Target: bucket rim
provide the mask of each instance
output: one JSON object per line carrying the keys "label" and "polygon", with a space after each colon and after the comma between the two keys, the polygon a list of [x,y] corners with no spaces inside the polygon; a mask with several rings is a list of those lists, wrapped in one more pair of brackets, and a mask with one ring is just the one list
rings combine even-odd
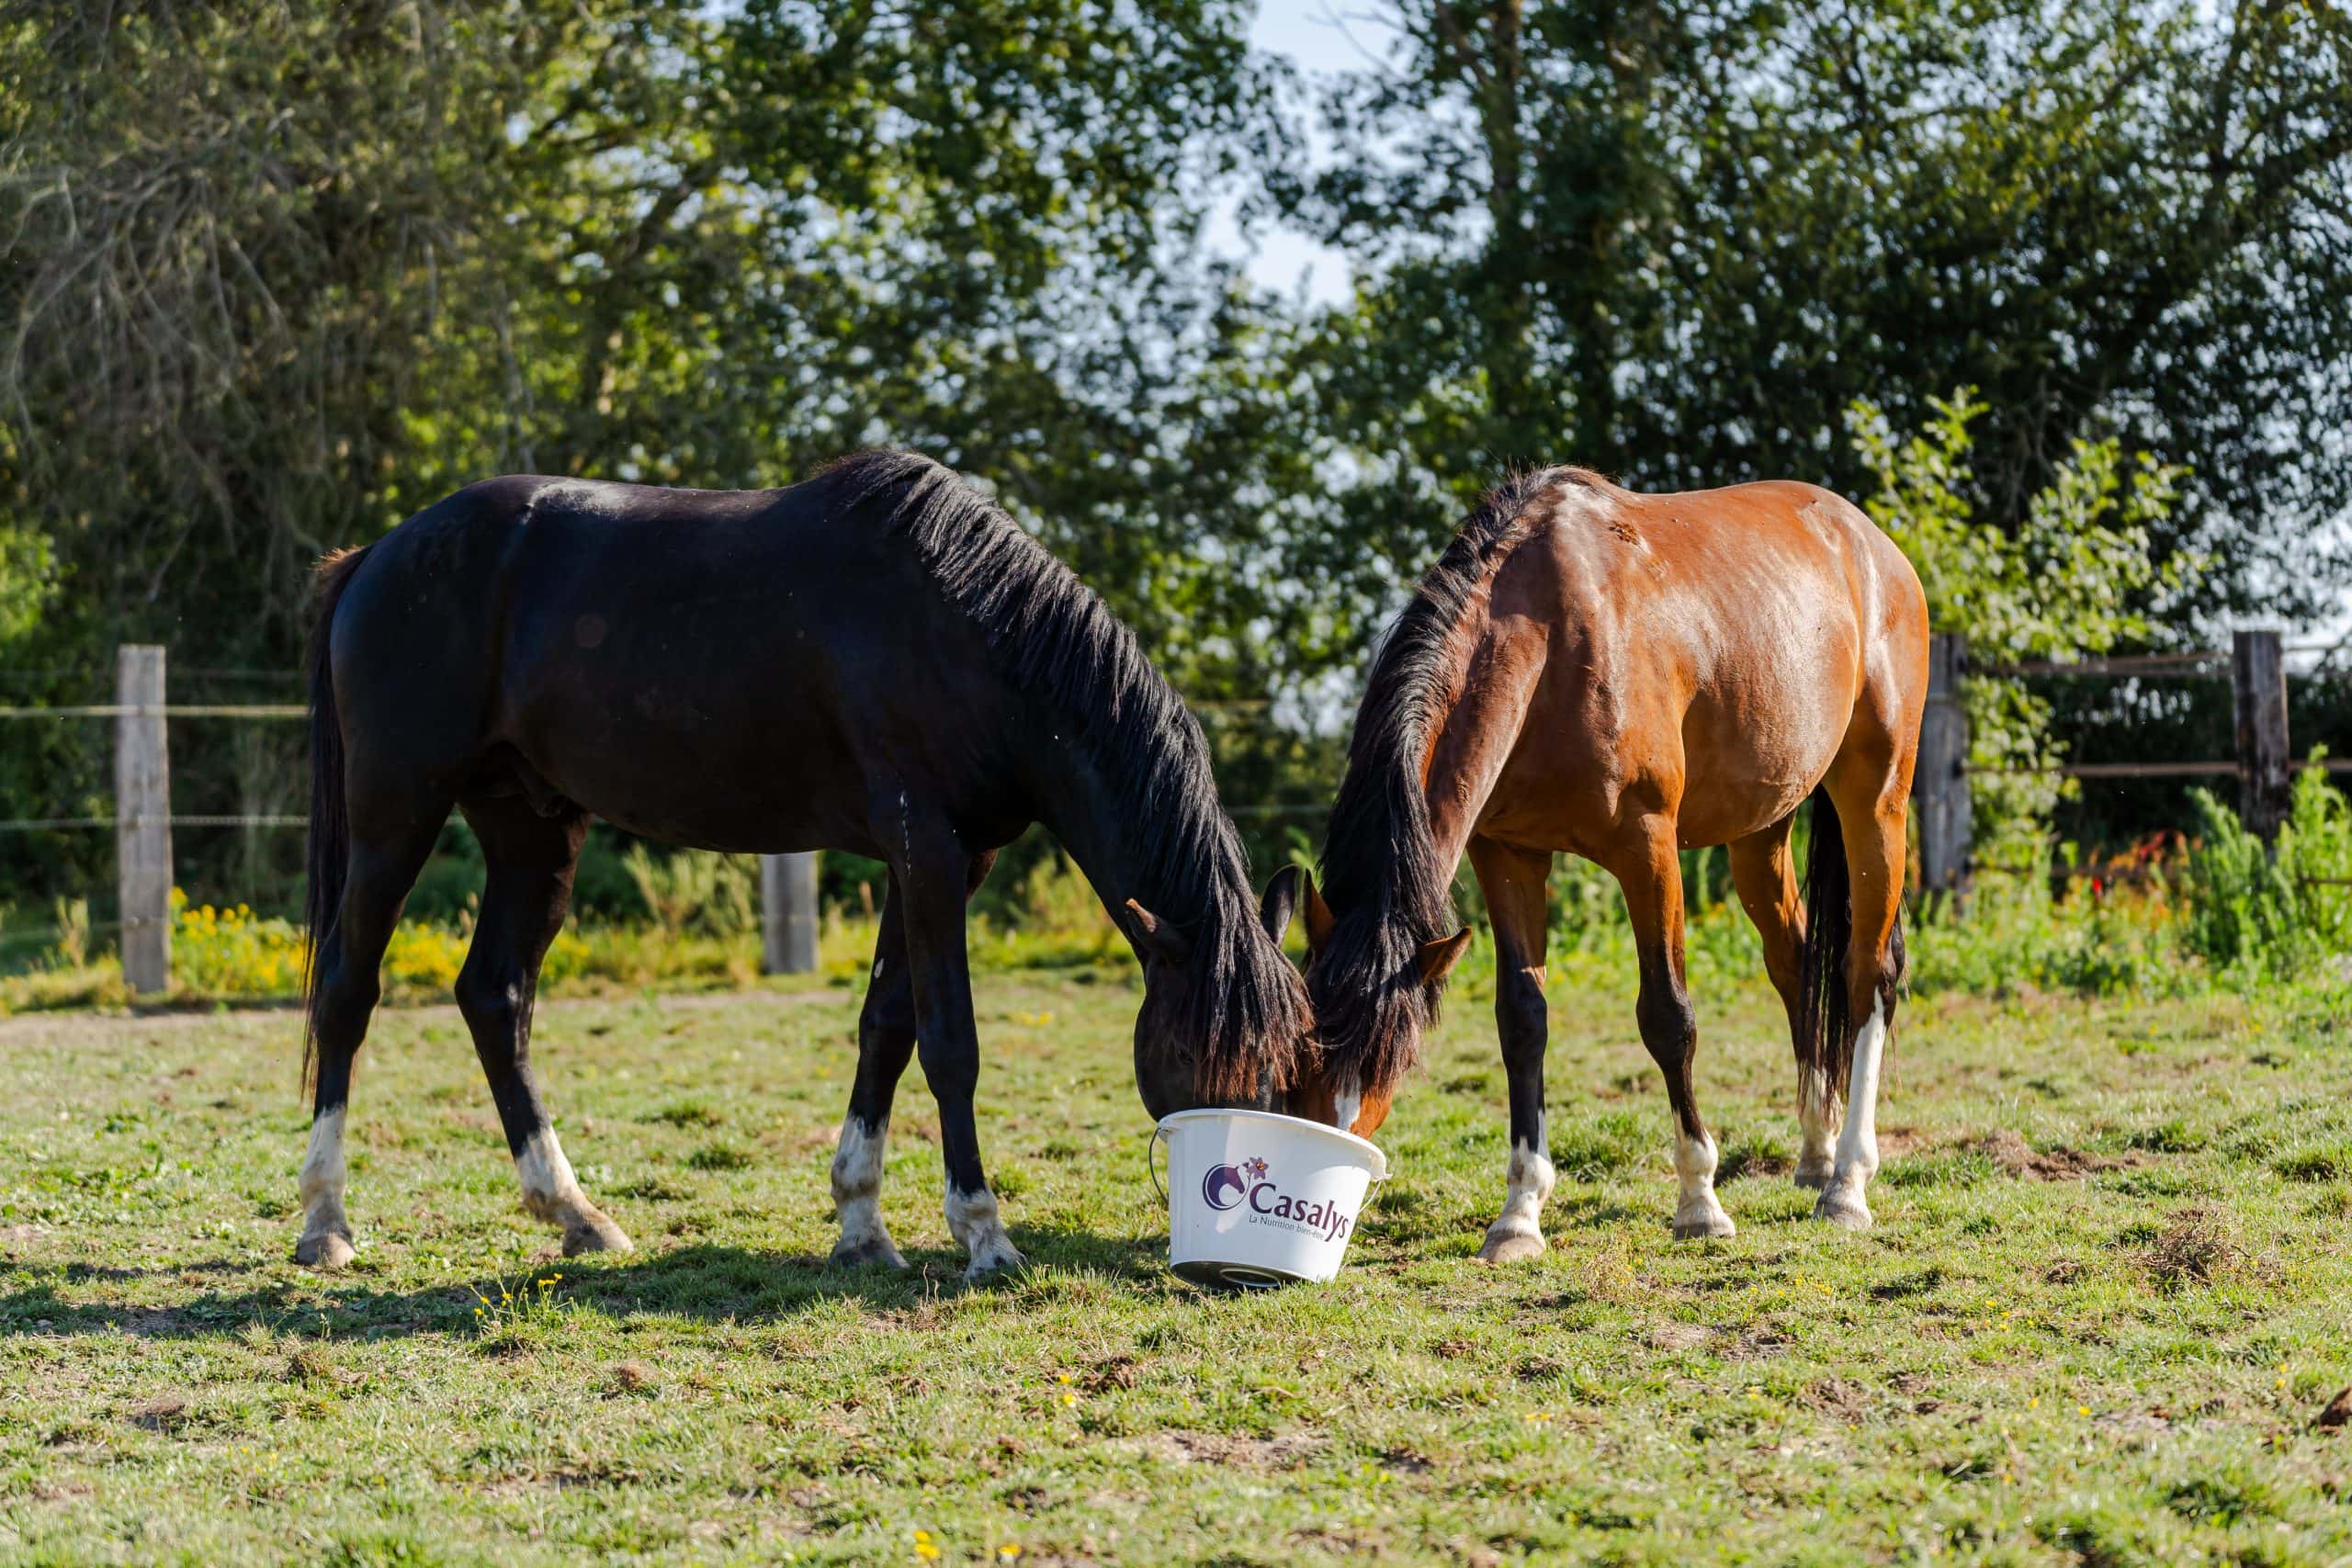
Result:
{"label": "bucket rim", "polygon": [[1370,1156],[1373,1165],[1372,1179],[1376,1181],[1386,1179],[1389,1166],[1384,1150],[1369,1140],[1340,1128],[1305,1118],[1248,1109],[1196,1108],[1169,1114],[1159,1121],[1156,1130],[1164,1136],[1173,1124],[1214,1119],[1261,1121],[1310,1131],[1333,1138]]}

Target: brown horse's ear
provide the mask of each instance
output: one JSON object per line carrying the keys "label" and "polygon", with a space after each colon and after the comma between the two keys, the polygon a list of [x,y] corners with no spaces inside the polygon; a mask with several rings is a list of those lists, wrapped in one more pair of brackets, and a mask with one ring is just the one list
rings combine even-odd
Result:
{"label": "brown horse's ear", "polygon": [[1290,918],[1298,908],[1298,866],[1285,865],[1266,883],[1266,896],[1258,900],[1258,922],[1266,928],[1266,934],[1274,939],[1275,947],[1283,945],[1283,934],[1290,930]]}
{"label": "brown horse's ear", "polygon": [[1301,870],[1299,879],[1306,919],[1306,930],[1310,955],[1319,953],[1328,943],[1336,922],[1336,917],[1320,894],[1312,875]]}
{"label": "brown horse's ear", "polygon": [[1421,981],[1426,986],[1433,986],[1442,982],[1466,950],[1472,936],[1471,929],[1465,927],[1453,936],[1423,944],[1419,950],[1417,961]]}
{"label": "brown horse's ear", "polygon": [[1145,953],[1180,969],[1189,963],[1192,944],[1170,925],[1153,915],[1131,897],[1125,906],[1129,914],[1133,939]]}

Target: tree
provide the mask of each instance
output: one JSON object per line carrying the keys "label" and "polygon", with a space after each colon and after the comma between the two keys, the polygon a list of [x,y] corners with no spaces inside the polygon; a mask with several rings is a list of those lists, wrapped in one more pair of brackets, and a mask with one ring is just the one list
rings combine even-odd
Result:
{"label": "tree", "polygon": [[[2214,10],[2183,0],[1974,0],[1961,8],[1905,0],[1399,0],[1383,9],[1398,39],[1385,62],[1329,84],[1318,103],[1338,160],[1317,175],[1273,172],[1268,202],[1374,268],[1354,302],[1324,321],[1300,363],[1332,448],[1362,475],[1317,544],[1317,559],[1361,594],[1419,569],[1473,491],[1504,463],[1578,460],[1657,489],[1796,476],[1857,493],[1871,478],[1839,436],[1845,407],[1868,396],[1902,424],[1929,417],[1928,399],[1955,385],[1977,386],[1986,405],[1972,463],[1991,522],[2017,528],[2082,437],[2192,465],[2177,510],[2150,528],[2156,557],[2210,556],[2191,611],[2267,600],[2291,615],[2321,586],[2319,527],[2352,498],[2339,439],[2352,408],[2352,18],[2339,7],[2252,0]],[[1363,539],[1378,541],[1381,572],[1357,570]]]}
{"label": "tree", "polygon": [[[1897,438],[1883,411],[1861,400],[1847,414],[1853,446],[1872,478],[1866,509],[1901,547],[1919,576],[1933,628],[1966,637],[1973,661],[1982,664],[2090,658],[2152,634],[2151,619],[2132,607],[2152,593],[2177,599],[2198,563],[2178,558],[2160,567],[2152,557],[2151,534],[2168,515],[2186,472],[2143,454],[2127,461],[2116,439],[2075,443],[2014,527],[2005,530],[1977,517],[1971,466],[1974,426],[1988,409],[1965,388],[1946,398],[1929,398],[1930,420],[1908,438]],[[1995,865],[2021,866],[2046,856],[2052,810],[2075,786],[2054,773],[2065,753],[2052,733],[2052,704],[2019,682],[1978,675],[1964,683],[1980,860]]]}
{"label": "tree", "polygon": [[[0,521],[47,536],[64,576],[41,656],[88,679],[117,637],[170,640],[179,664],[291,670],[306,616],[308,564],[477,477],[518,469],[727,487],[786,482],[842,450],[878,441],[911,444],[1002,480],[1004,498],[1132,611],[1182,615],[1148,567],[1177,550],[1147,476],[1185,457],[1163,432],[1198,355],[1216,351],[1226,286],[1187,243],[1215,183],[1273,131],[1238,0],[1108,8],[1086,1],[707,6],[697,0],[238,0],[232,5],[13,5],[0,19]],[[297,796],[298,738],[246,756],[195,729],[174,761],[191,795]],[[20,773],[0,763],[0,794],[37,816],[100,778],[51,759]]]}

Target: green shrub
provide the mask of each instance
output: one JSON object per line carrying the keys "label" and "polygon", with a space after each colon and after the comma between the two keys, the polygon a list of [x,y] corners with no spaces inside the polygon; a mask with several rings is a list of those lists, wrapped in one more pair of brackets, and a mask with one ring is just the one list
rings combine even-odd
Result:
{"label": "green shrub", "polygon": [[2191,792],[2202,831],[2188,856],[2185,889],[2188,899],[2181,933],[2184,946],[2217,969],[2278,978],[2301,977],[2326,957],[2352,951],[2352,808],[2322,768],[2301,771],[2293,786],[2290,812],[2273,853],[2230,809],[2206,790]]}
{"label": "green shrub", "polygon": [[759,930],[758,874],[752,859],[705,851],[681,851],[657,862],[644,844],[633,845],[622,861],[652,918],[663,933],[673,939],[689,933],[724,940]]}

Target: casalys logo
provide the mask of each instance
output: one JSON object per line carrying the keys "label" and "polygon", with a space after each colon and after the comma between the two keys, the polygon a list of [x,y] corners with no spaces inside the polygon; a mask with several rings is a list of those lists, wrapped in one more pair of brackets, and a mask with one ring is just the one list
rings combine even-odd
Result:
{"label": "casalys logo", "polygon": [[1238,1164],[1220,1164],[1210,1168],[1203,1178],[1202,1197],[1211,1209],[1225,1213],[1247,1205],[1254,1223],[1275,1224],[1290,1228],[1318,1233],[1327,1240],[1346,1235],[1356,1217],[1330,1200],[1308,1201],[1283,1193],[1271,1177],[1267,1161],[1254,1156]]}

